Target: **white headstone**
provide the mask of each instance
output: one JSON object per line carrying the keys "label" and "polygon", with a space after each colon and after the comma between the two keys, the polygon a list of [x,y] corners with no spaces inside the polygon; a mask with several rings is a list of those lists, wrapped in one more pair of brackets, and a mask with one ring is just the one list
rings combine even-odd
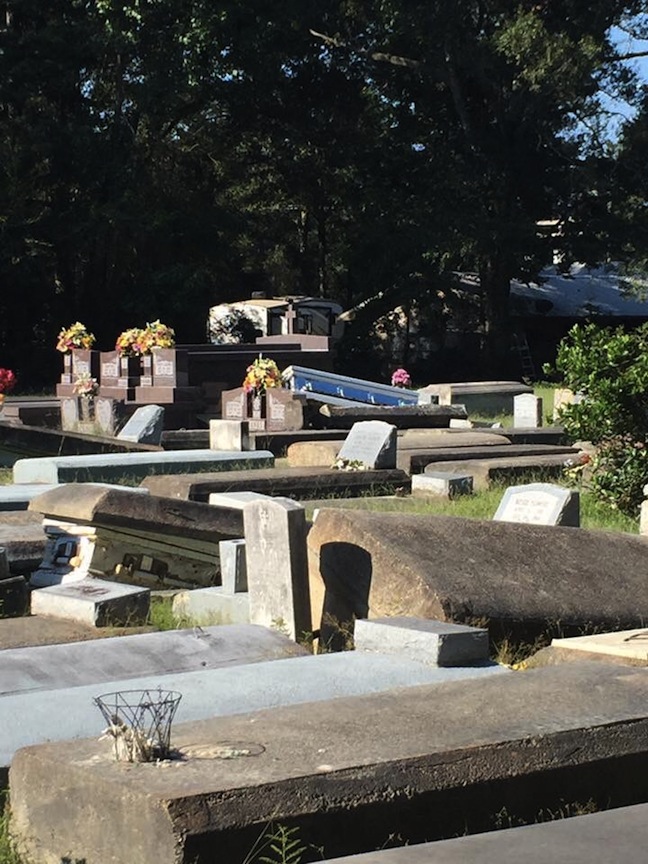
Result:
{"label": "white headstone", "polygon": [[531,393],[524,393],[514,397],[513,401],[514,405],[514,426],[517,428],[537,428],[542,426],[543,416],[543,400]]}
{"label": "white headstone", "polygon": [[251,441],[249,433],[249,424],[247,421],[220,419],[211,419],[209,426],[209,445],[211,450],[236,451],[248,451],[254,449],[254,445]]}
{"label": "white headstone", "polygon": [[390,469],[396,467],[397,430],[394,425],[381,421],[371,421],[355,422],[338,454],[338,459],[350,463],[357,462],[369,469]]}
{"label": "white headstone", "polygon": [[64,431],[74,431],[76,428],[79,421],[79,412],[78,401],[76,397],[70,397],[61,399],[61,426]]}
{"label": "white headstone", "polygon": [[277,629],[296,640],[311,632],[311,622],[306,541],[307,531],[304,507],[287,498],[271,498],[249,503],[244,508],[244,528],[246,548],[248,587],[250,602],[250,622]]}
{"label": "white headstone", "polygon": [[553,484],[535,483],[508,488],[505,493],[494,517],[494,521],[500,521],[544,525],[559,525],[567,527],[580,527],[580,510],[579,493]]}

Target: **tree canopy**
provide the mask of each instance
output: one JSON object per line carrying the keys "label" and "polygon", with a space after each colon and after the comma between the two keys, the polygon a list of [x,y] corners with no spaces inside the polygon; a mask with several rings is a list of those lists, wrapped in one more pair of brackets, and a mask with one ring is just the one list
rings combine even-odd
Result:
{"label": "tree canopy", "polygon": [[[602,135],[603,91],[640,101],[641,93],[612,39],[612,26],[640,28],[648,16],[647,3],[612,0],[459,0],[452,4],[438,0],[330,0],[277,3],[257,0],[3,0],[0,24],[0,362],[31,376],[39,354],[26,345],[49,351],[61,325],[80,318],[107,348],[123,328],[160,317],[174,325],[181,342],[203,341],[208,306],[263,288],[276,293],[327,294],[348,306],[379,296],[386,307],[417,300],[439,307],[439,288],[452,270],[472,270],[480,274],[486,358],[495,370],[507,347],[509,281],[546,263],[555,244],[594,260],[615,253],[636,259],[646,254],[645,104],[613,147]],[[562,226],[558,238],[541,235],[537,222],[550,219]]]}

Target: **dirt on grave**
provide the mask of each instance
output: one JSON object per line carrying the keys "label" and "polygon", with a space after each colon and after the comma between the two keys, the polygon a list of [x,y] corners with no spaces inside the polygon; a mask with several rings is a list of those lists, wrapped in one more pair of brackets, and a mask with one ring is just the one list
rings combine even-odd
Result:
{"label": "dirt on grave", "polygon": [[112,627],[98,628],[71,621],[40,616],[26,616],[15,618],[0,618],[0,650],[4,649],[77,642],[119,636],[153,632],[158,628],[151,626],[129,627]]}

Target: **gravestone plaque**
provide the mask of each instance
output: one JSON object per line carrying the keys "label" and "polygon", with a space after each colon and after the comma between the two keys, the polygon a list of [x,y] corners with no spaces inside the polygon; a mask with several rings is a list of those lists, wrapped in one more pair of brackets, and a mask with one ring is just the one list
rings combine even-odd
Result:
{"label": "gravestone plaque", "polygon": [[578,492],[549,483],[534,483],[507,488],[494,517],[495,521],[522,523],[544,525],[559,525],[567,527],[580,527],[580,505]]}
{"label": "gravestone plaque", "polygon": [[354,424],[338,454],[338,458],[350,462],[360,462],[367,468],[385,469],[396,468],[397,430],[395,426],[382,421],[365,421]]}
{"label": "gravestone plaque", "polygon": [[537,428],[542,426],[543,414],[543,400],[531,393],[526,393],[515,396],[513,400],[514,404],[514,426],[517,428]]}
{"label": "gravestone plaque", "polygon": [[79,422],[79,405],[77,397],[61,398],[61,428],[65,431],[75,431]]}
{"label": "gravestone plaque", "polygon": [[183,387],[188,385],[187,352],[174,349],[161,349],[152,350],[152,373],[154,386],[160,386]]}
{"label": "gravestone plaque", "polygon": [[100,382],[102,386],[109,386],[114,387],[118,386],[118,380],[120,376],[120,370],[119,355],[116,350],[111,352],[101,352],[100,357]]}
{"label": "gravestone plaque", "polygon": [[222,395],[222,418],[228,420],[243,420],[247,418],[247,393],[241,388],[237,388],[229,391],[224,391]]}
{"label": "gravestone plaque", "polygon": [[301,402],[295,397],[291,391],[279,388],[271,388],[266,391],[266,427],[268,431],[295,431],[303,428],[303,410]]}

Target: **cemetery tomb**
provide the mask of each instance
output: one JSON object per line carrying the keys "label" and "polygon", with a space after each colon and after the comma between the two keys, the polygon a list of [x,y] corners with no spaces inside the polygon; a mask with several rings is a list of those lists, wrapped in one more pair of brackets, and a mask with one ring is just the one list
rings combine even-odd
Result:
{"label": "cemetery tomb", "polygon": [[[0,694],[0,720],[4,732],[0,739],[0,782],[3,768],[8,767],[18,749],[29,745],[88,738],[96,739],[103,726],[92,699],[102,692],[160,688],[182,692],[183,698],[176,722],[205,721],[220,716],[240,714],[290,704],[322,702],[344,696],[384,692],[396,688],[490,676],[507,677],[508,671],[492,667],[434,668],[401,656],[372,654],[312,655],[275,630],[276,640],[249,635],[249,629],[267,631],[246,623],[188,630],[187,634],[195,634],[194,654],[178,662],[176,669],[169,668],[160,644],[134,647],[135,636],[119,637],[125,644],[116,654],[106,640],[62,646],[53,657],[79,662],[78,670],[55,669],[47,661],[42,686],[38,686],[38,661],[52,646],[30,649],[24,663],[13,663],[14,669],[26,668],[31,677],[26,688],[20,677],[18,689]],[[129,668],[127,650],[142,651],[142,656]],[[83,659],[85,645],[98,646],[91,659]],[[168,646],[171,658],[181,649],[176,641]],[[215,644],[210,652],[200,647],[202,639]],[[106,644],[105,667],[98,651]],[[104,740],[99,751],[108,755],[110,749]],[[122,663],[125,668],[123,679],[117,674]],[[293,652],[284,646],[287,641],[294,646]],[[185,649],[190,649],[193,641],[185,641]],[[238,633],[233,647],[231,632]],[[16,724],[14,718],[21,717],[23,722]],[[222,653],[226,662],[216,660]]]}
{"label": "cemetery tomb", "polygon": [[283,377],[292,390],[309,394],[335,397],[373,405],[399,406],[404,405],[418,405],[418,392],[406,389],[308,368],[292,365],[284,370]]}
{"label": "cemetery tomb", "polygon": [[[326,702],[287,705],[251,715],[220,717],[184,724],[179,713],[170,740],[185,757],[166,766],[140,765],[134,771],[113,760],[109,742],[90,739],[24,748],[14,756],[11,772],[12,824],[24,852],[37,860],[59,861],[62,856],[125,864],[138,860],[168,864],[242,860],[269,822],[305,825],[306,839],[333,856],[373,850],[398,833],[413,843],[464,832],[466,815],[483,824],[508,801],[532,796],[534,809],[550,809],[567,790],[577,802],[586,792],[606,800],[623,798],[629,782],[641,782],[646,759],[648,683],[644,670],[588,664],[575,664],[529,672],[480,675],[470,682],[427,684],[337,699],[328,685]],[[350,670],[362,675],[361,687],[372,682],[372,670],[361,661],[374,660],[378,670],[388,658],[354,653],[294,659],[193,675],[237,678],[257,697],[275,683],[262,676],[286,666],[292,681],[298,682],[297,669],[308,670],[313,694],[318,692],[320,670],[336,668],[338,688],[348,687]],[[228,689],[210,684],[213,702],[229,698]],[[249,672],[265,683],[259,688],[244,680]],[[103,819],[90,819],[87,812],[102,813]],[[455,670],[429,670],[443,676]]]}
{"label": "cemetery tomb", "polygon": [[219,540],[241,538],[243,522],[240,511],[232,508],[219,508],[196,502],[173,500],[140,494],[127,488],[104,488],[90,484],[68,484],[39,496],[30,503],[30,509],[56,520],[60,528],[73,537],[86,533],[92,538],[92,547],[85,555],[83,549],[71,550],[67,560],[56,562],[62,556],[54,551],[32,580],[43,579],[50,571],[75,565],[76,575],[97,575],[152,588],[190,587],[218,585],[220,581],[218,546]]}
{"label": "cemetery tomb", "polygon": [[329,613],[339,621],[350,621],[355,617],[413,616],[465,624],[476,618],[487,618],[494,627],[525,633],[542,622],[561,622],[562,628],[603,627],[641,627],[648,618],[644,587],[648,550],[643,538],[633,535],[560,527],[444,517],[383,513],[322,507],[308,535],[309,565],[314,628]]}
{"label": "cemetery tomb", "polygon": [[366,471],[344,471],[314,467],[295,468],[252,469],[244,472],[229,471],[216,474],[190,474],[171,476],[148,477],[141,483],[152,495],[206,502],[212,493],[253,491],[274,496],[286,496],[302,500],[329,496],[354,497],[374,493],[378,488],[382,494],[409,492],[410,479],[406,473],[398,469]]}
{"label": "cemetery tomb", "polygon": [[253,467],[271,467],[274,463],[274,455],[268,451],[257,451],[243,454],[234,452],[220,452],[209,450],[114,453],[59,457],[43,457],[17,460],[13,469],[14,483],[104,482],[113,482],[128,477],[133,480],[141,480],[151,475],[196,472],[209,472],[234,469],[241,470]]}
{"label": "cemetery tomb", "polygon": [[207,627],[200,630],[186,629],[130,635],[76,643],[3,649],[0,667],[0,697],[33,691],[51,691],[145,676],[176,674],[306,655],[307,650],[273,630],[248,624],[235,626]]}
{"label": "cemetery tomb", "polygon": [[466,418],[466,412],[463,406],[442,406],[426,404],[397,406],[369,405],[350,403],[346,405],[323,404],[319,413],[328,427],[339,429],[350,429],[355,422],[378,420],[388,422],[400,429],[425,429],[448,428],[452,419]]}

